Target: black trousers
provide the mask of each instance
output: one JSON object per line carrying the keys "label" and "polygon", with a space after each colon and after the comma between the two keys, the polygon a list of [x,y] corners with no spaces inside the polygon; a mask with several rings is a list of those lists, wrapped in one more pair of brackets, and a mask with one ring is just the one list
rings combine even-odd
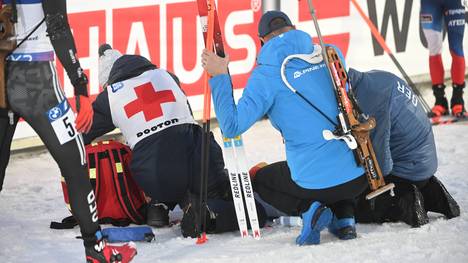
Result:
{"label": "black trousers", "polygon": [[[403,184],[407,184],[407,185],[411,184],[415,185],[418,189],[420,189],[424,188],[429,181],[430,180],[430,176],[428,179],[420,181],[412,181],[402,178],[389,174],[391,175],[385,176],[385,181],[391,183],[395,183],[397,186]],[[398,189],[394,189],[397,190],[398,192]]]}
{"label": "black trousers", "polygon": [[368,186],[366,177],[363,175],[351,181],[333,187],[322,189],[305,189],[296,184],[291,178],[291,174],[288,165],[284,160],[264,167],[257,172],[253,180],[254,188],[263,200],[284,213],[293,216],[298,216],[307,210],[314,201],[318,201],[329,206],[338,218],[354,217],[354,198],[361,194]]}
{"label": "black trousers", "polygon": [[[67,183],[72,213],[79,223],[83,237],[93,237],[100,225],[95,221],[89,207],[95,202],[88,203],[87,198],[92,191],[86,166],[86,157],[81,135],[66,143],[61,145],[46,114],[48,110],[54,107],[62,100],[66,99],[63,91],[60,87],[53,63],[48,61],[28,62],[18,62],[8,61],[6,69],[7,77],[7,92],[9,105],[15,114],[15,118],[22,117],[35,131],[44,143],[59,167],[62,175]],[[2,173],[4,173],[8,160],[11,137],[5,136],[0,138],[2,166]],[[11,129],[7,120],[0,121],[0,131]]]}
{"label": "black trousers", "polygon": [[[201,153],[202,128],[198,125],[192,124],[183,124],[168,128],[144,139],[136,144],[133,150],[133,157],[131,165],[131,170],[136,181],[143,190],[152,200],[168,204],[175,203],[179,204],[183,202],[189,192],[195,195],[199,195],[200,191]],[[208,174],[208,198],[216,198],[225,196],[229,191],[229,180],[227,174],[224,170],[224,162],[221,148],[211,133],[210,138],[210,160]]]}
{"label": "black trousers", "polygon": [[6,169],[8,165],[9,161],[10,153],[10,148],[11,144],[18,120],[18,116],[11,116],[14,118],[10,119],[10,118],[8,109],[0,109],[0,190],[1,192],[5,176]]}

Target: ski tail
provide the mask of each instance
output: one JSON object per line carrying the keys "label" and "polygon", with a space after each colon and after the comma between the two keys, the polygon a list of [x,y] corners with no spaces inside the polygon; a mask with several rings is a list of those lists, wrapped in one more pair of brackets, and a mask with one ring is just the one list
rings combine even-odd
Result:
{"label": "ski tail", "polygon": [[259,223],[255,201],[253,188],[248,170],[247,164],[247,160],[244,147],[243,142],[241,135],[239,135],[232,139],[234,144],[235,152],[237,159],[238,167],[241,178],[244,197],[250,223],[252,230],[253,236],[256,240],[261,238]]}
{"label": "ski tail", "polygon": [[242,195],[240,178],[239,177],[239,172],[237,167],[236,160],[233,143],[232,139],[223,136],[224,156],[227,170],[229,174],[229,178],[236,214],[238,224],[241,236],[241,237],[245,237],[249,236],[248,231],[243,199]]}

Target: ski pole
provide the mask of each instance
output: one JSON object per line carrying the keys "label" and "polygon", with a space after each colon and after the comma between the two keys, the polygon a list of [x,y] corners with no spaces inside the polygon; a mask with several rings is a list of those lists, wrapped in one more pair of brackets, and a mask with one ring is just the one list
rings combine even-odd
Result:
{"label": "ski pole", "polygon": [[350,0],[356,8],[361,17],[362,17],[370,29],[372,34],[380,45],[389,56],[395,65],[401,73],[408,84],[418,96],[426,113],[431,113],[431,107],[427,103],[413,81],[411,79],[393,54],[389,47],[387,45],[384,39],[374,24],[364,12],[356,0]]}
{"label": "ski pole", "polygon": [[[210,138],[210,125],[211,103],[211,94],[208,81],[210,76],[206,70],[204,76],[204,99],[203,116],[202,120],[203,124],[202,147],[201,159],[200,202],[200,207],[199,216],[197,224],[202,232],[198,237],[196,244],[202,244],[207,241],[206,234],[206,214],[203,209],[207,203],[207,188],[208,182]],[[199,0],[197,4],[206,6],[205,10],[207,10],[208,14],[206,29],[203,25],[203,31],[206,32],[206,48],[211,50],[213,47],[214,23],[215,5],[214,0],[208,0],[208,4],[205,0]],[[205,18],[200,19],[206,19],[206,15]]]}
{"label": "ski pole", "polygon": [[[242,237],[249,237],[246,220],[245,209],[247,211],[254,239],[260,239],[260,231],[257,212],[253,193],[253,189],[246,164],[246,158],[241,134],[233,138],[228,138],[223,135],[224,158],[229,175],[229,178],[234,205],[240,233]],[[214,12],[214,20],[213,44],[209,46],[210,50],[214,44],[214,50],[217,55],[221,57],[225,57],[222,33],[219,21],[214,3],[212,5]],[[204,32],[206,32],[207,25],[206,24],[207,9],[206,0],[198,0],[198,8]],[[205,42],[207,42],[208,34],[204,33]]]}

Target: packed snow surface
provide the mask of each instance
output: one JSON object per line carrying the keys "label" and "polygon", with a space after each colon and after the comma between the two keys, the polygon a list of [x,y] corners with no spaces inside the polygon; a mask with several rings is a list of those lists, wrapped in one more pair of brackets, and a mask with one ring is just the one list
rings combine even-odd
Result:
{"label": "packed snow surface", "polygon": [[[434,127],[439,161],[438,176],[461,206],[461,217],[449,220],[444,219],[442,215],[430,213],[430,223],[420,228],[412,228],[403,223],[396,223],[357,225],[358,239],[347,241],[340,241],[326,231],[322,231],[322,241],[320,245],[299,247],[293,242],[300,231],[300,227],[289,227],[273,224],[269,227],[262,229],[262,237],[260,241],[252,238],[242,239],[238,232],[207,236],[210,240],[202,245],[195,245],[195,239],[186,239],[182,237],[178,225],[169,228],[153,229],[157,239],[151,243],[137,243],[138,253],[133,262],[341,262],[347,263],[352,262],[468,262],[468,172],[468,125],[456,124]],[[71,230],[50,230],[49,225],[51,220],[57,221],[69,215],[63,201],[58,167],[47,152],[25,153],[13,155],[8,168],[3,191],[0,194],[0,262],[85,262],[84,251],[81,240],[74,238],[80,234],[78,228]],[[271,126],[268,121],[264,120],[259,122],[243,135],[250,166],[262,161],[271,162],[285,159],[284,146],[280,136]],[[181,211],[177,209],[171,213],[171,220],[181,218]],[[213,130],[220,142],[219,128]]]}

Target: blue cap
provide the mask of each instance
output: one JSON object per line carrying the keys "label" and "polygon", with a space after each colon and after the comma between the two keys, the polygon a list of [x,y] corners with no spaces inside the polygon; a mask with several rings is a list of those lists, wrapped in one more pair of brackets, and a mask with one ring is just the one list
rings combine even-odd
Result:
{"label": "blue cap", "polygon": [[[260,20],[258,27],[258,33],[259,37],[264,37],[270,33],[278,29],[288,26],[293,26],[288,16],[284,13],[280,11],[274,11],[269,11],[263,14]],[[275,23],[273,26],[271,22],[277,18],[280,18],[284,20],[284,23]]]}

